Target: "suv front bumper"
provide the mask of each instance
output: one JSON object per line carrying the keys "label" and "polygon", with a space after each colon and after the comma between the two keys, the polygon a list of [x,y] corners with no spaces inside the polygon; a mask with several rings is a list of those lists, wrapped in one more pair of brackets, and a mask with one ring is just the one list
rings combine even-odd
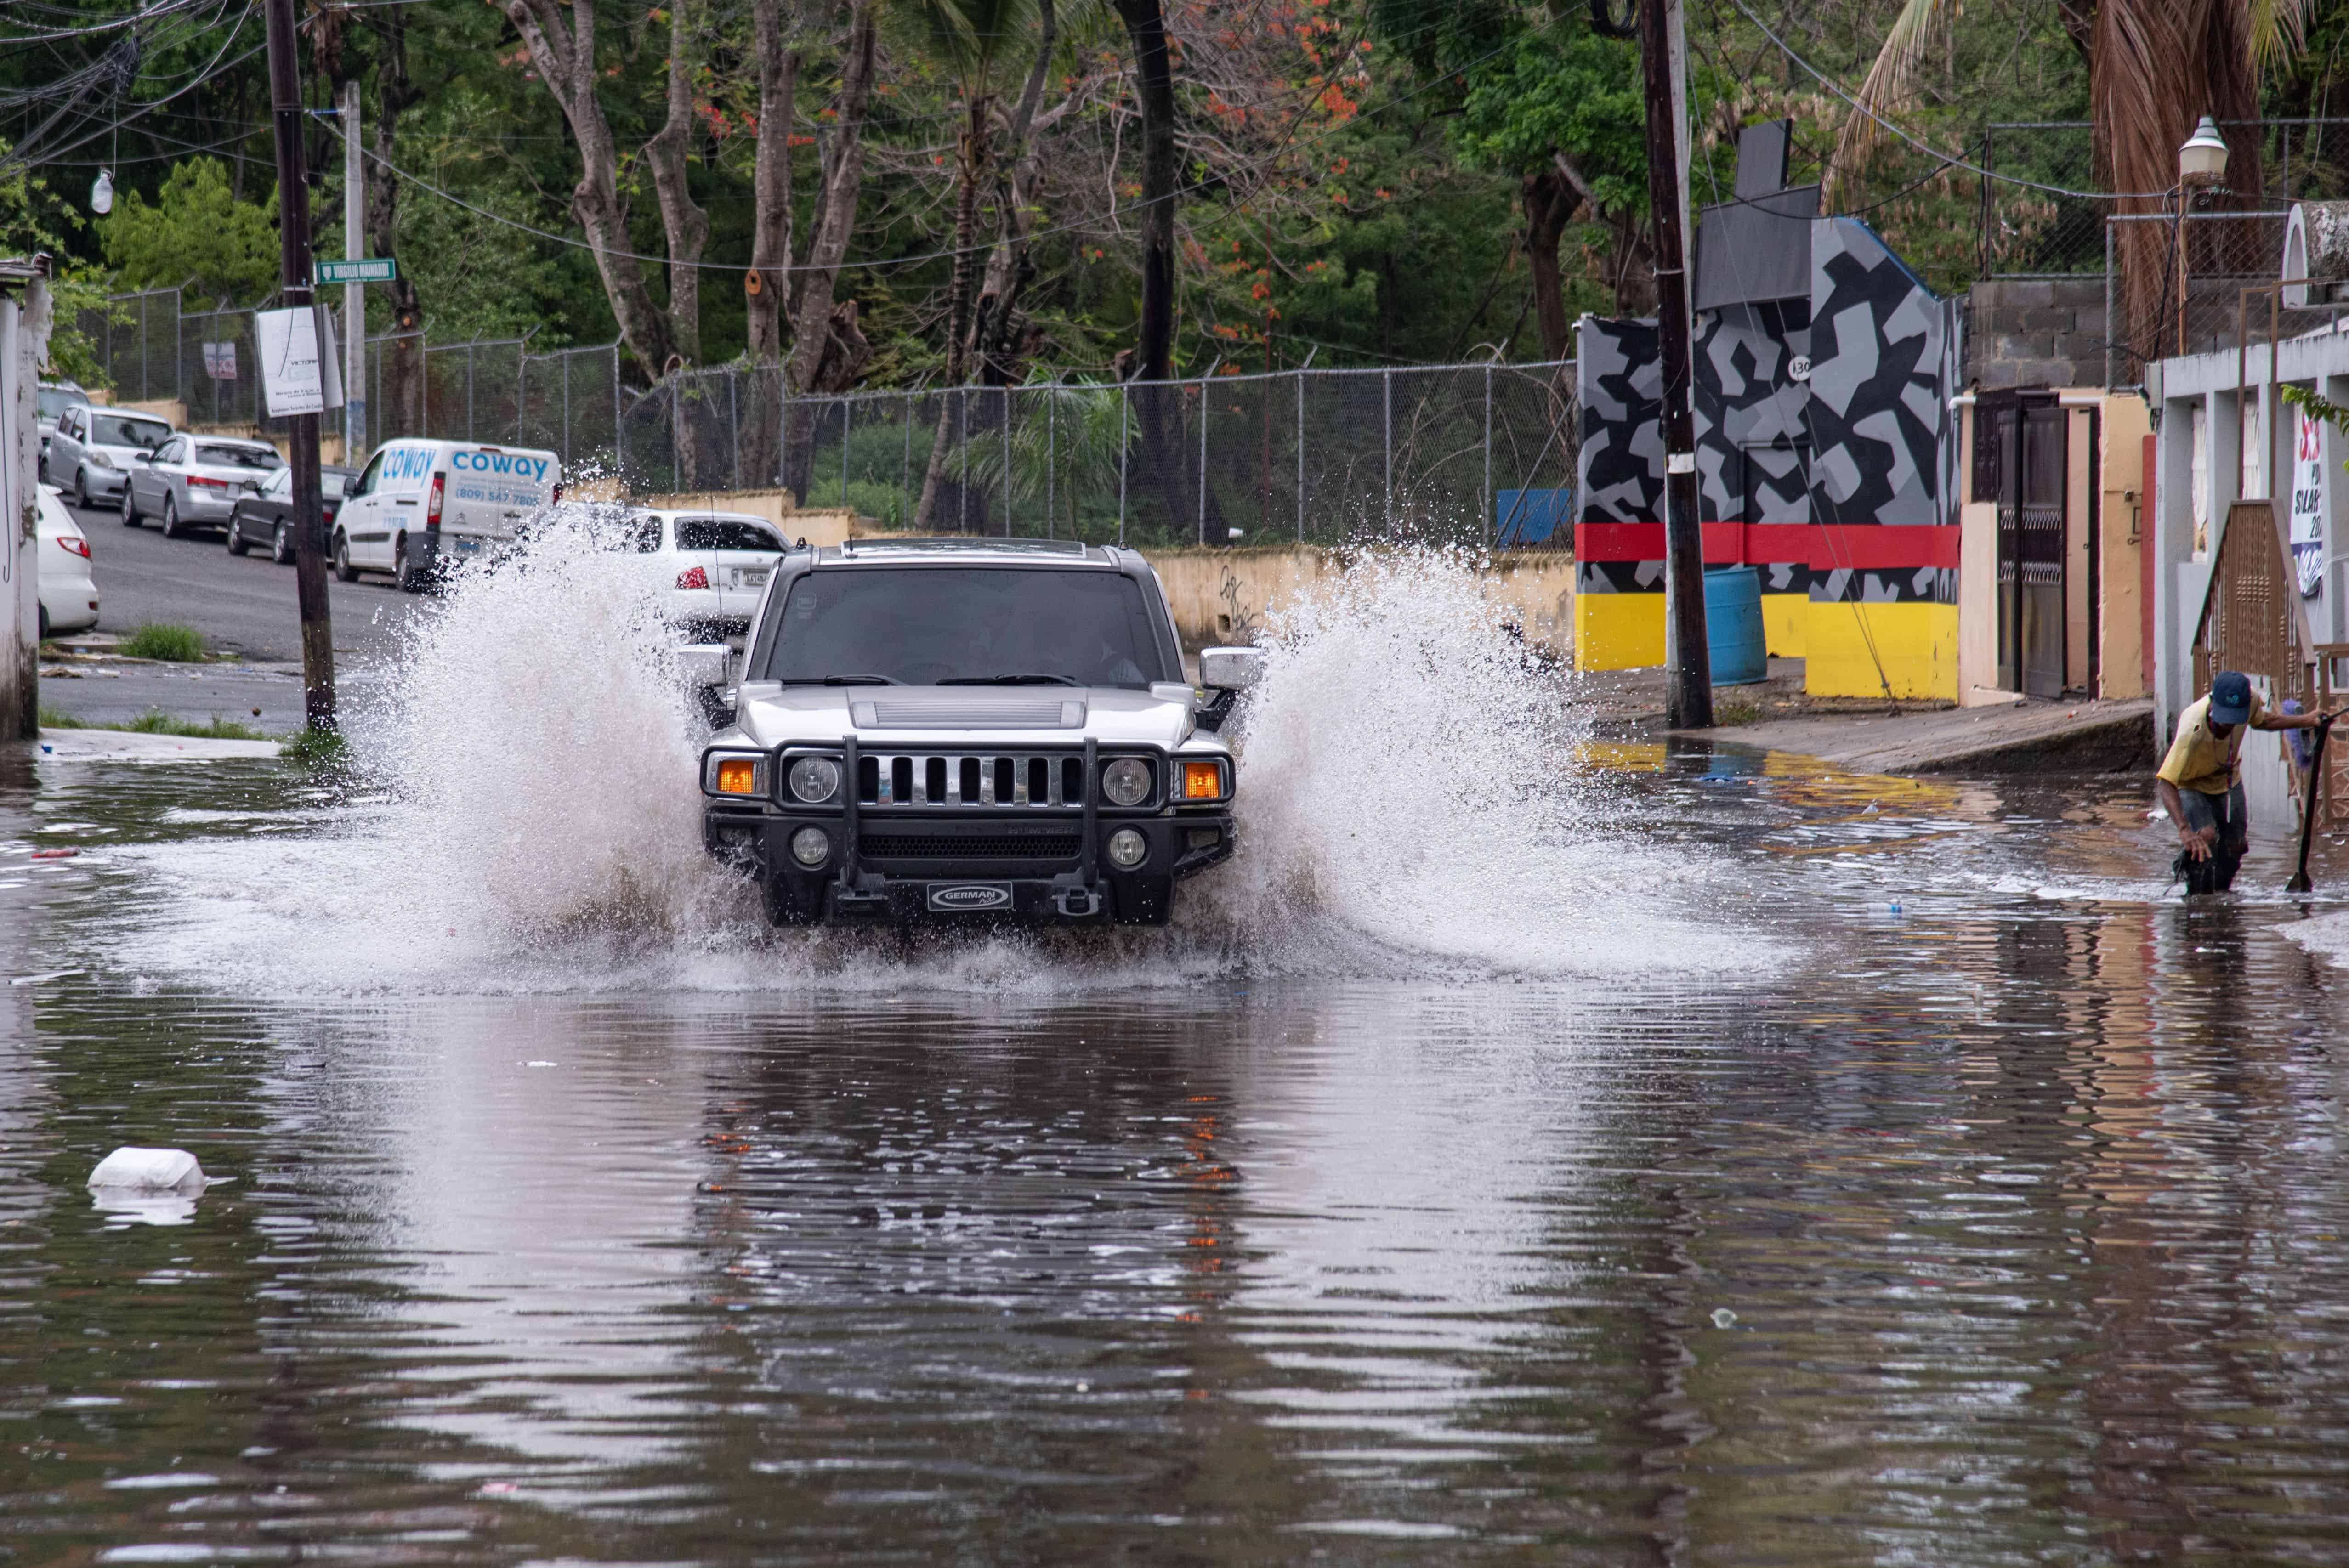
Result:
{"label": "suv front bumper", "polygon": [[[1147,817],[1102,817],[1093,825],[1091,854],[1084,853],[1081,823],[1074,817],[1046,822],[981,818],[951,823],[863,811],[853,853],[843,818],[713,804],[704,810],[704,847],[713,855],[758,878],[766,889],[770,915],[785,923],[1014,921],[1025,923],[1162,923],[1168,915],[1174,882],[1231,857],[1236,828],[1229,811],[1197,811]],[[1105,848],[1110,835],[1126,828],[1142,832],[1149,849],[1138,865],[1123,871],[1111,863]],[[803,865],[790,850],[794,834],[813,825],[831,839],[827,859],[814,867]],[[1040,840],[1033,856],[1004,855],[1005,830],[1017,825]],[[988,853],[957,852],[957,838]]]}

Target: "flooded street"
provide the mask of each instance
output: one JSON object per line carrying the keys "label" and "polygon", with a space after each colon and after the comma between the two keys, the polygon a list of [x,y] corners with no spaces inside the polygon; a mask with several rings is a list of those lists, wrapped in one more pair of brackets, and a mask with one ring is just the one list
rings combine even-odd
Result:
{"label": "flooded street", "polygon": [[[2349,1549],[2349,1168],[2340,1134],[2342,977],[2277,927],[2300,918],[2279,839],[2259,845],[2238,899],[2189,910],[2164,890],[2169,842],[2131,780],[2002,786],[1847,777],[1786,758],[1597,747],[1609,817],[1696,892],[1572,970],[1194,923],[1112,939],[780,937],[745,924],[491,936],[418,903],[363,916],[431,932],[363,933],[325,868],[381,851],[369,799],[336,799],[272,767],[45,766],[0,779],[0,923],[12,960],[0,1029],[0,1556],[12,1563],[1461,1562],[1723,1563],[2338,1562]],[[82,1186],[97,1160],[121,1142],[185,1146],[216,1180],[198,1202],[109,1209]],[[1636,888],[1549,889],[1561,910]],[[1706,965],[1676,981],[1674,932]],[[2320,863],[2318,913],[2349,866]]]}

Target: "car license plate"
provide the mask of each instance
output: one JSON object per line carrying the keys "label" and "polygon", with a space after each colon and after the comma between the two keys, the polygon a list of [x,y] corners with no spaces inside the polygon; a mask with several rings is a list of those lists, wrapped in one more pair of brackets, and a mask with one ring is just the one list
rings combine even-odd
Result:
{"label": "car license plate", "polygon": [[927,909],[940,913],[975,913],[1009,910],[1014,906],[1011,884],[1005,882],[929,883],[927,890]]}
{"label": "car license plate", "polygon": [[478,553],[482,542],[478,537],[458,536],[455,541],[458,552],[464,554]]}
{"label": "car license plate", "polygon": [[763,587],[770,578],[770,571],[765,569],[737,569],[734,573],[735,586],[748,588]]}

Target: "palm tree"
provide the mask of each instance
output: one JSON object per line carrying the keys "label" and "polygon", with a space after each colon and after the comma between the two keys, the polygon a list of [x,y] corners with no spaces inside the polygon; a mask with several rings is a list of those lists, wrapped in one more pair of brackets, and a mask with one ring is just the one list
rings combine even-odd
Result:
{"label": "palm tree", "polygon": [[[968,377],[969,325],[974,280],[980,259],[975,242],[979,189],[990,163],[994,109],[1008,83],[1000,77],[1007,65],[1025,58],[1035,0],[909,0],[897,13],[919,49],[942,65],[956,79],[967,119],[957,140],[954,261],[947,300],[946,388],[959,388]],[[917,517],[917,526],[928,526],[944,469],[955,397],[950,394],[943,401]]]}
{"label": "palm tree", "polygon": [[1054,511],[1069,517],[1073,538],[1079,499],[1115,493],[1129,429],[1123,386],[1032,379],[1019,395],[1020,417],[1014,422],[1009,446],[1009,483],[1007,488],[1005,442],[974,440],[957,449],[947,465],[952,479],[981,494],[1003,494],[1031,510],[1050,500]]}
{"label": "palm tree", "polygon": [[[2088,58],[2095,165],[2119,214],[2168,211],[2178,180],[2178,150],[2204,114],[2228,126],[2230,185],[2239,202],[2257,198],[2262,184],[2258,87],[2260,73],[2286,60],[2301,46],[2314,0],[2084,0],[2065,8],[2065,25]],[[1857,97],[1861,108],[1847,119],[1834,158],[1834,180],[1846,185],[1884,133],[1877,116],[1892,120],[1912,99],[1916,76],[1950,0],[1906,0]],[[2168,308],[2167,224],[2127,223],[2118,240],[2127,335],[2134,352],[2144,355],[2160,342]]]}

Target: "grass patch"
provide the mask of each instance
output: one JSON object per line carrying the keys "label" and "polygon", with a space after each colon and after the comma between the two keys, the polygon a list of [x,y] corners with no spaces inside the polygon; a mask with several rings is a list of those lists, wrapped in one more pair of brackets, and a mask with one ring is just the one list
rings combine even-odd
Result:
{"label": "grass patch", "polygon": [[127,722],[106,723],[85,720],[64,711],[44,706],[38,716],[42,728],[66,728],[133,733],[212,739],[265,740],[278,738],[249,725],[214,716],[207,721],[191,720],[153,710]]}
{"label": "grass patch", "polygon": [[1764,710],[1758,702],[1742,700],[1716,701],[1713,715],[1715,727],[1731,727],[1753,724],[1761,718]]}
{"label": "grass patch", "polygon": [[192,627],[181,624],[150,623],[140,625],[119,645],[117,652],[125,656],[165,662],[200,663],[207,655],[202,634]]}
{"label": "grass patch", "polygon": [[306,769],[319,770],[339,769],[348,763],[350,746],[341,731],[305,727],[283,740],[281,758]]}

